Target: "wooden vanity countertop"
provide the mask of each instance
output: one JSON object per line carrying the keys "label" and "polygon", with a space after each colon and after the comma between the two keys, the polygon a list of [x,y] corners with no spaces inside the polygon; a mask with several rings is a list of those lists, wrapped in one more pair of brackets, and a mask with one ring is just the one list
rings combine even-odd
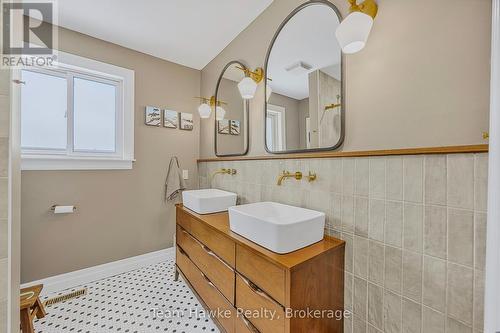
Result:
{"label": "wooden vanity countertop", "polygon": [[247,247],[255,253],[266,258],[278,265],[290,270],[296,269],[303,263],[312,259],[317,256],[329,251],[333,251],[345,247],[345,241],[325,235],[323,240],[314,244],[287,254],[279,254],[266,249],[247,239],[235,233],[230,230],[228,212],[200,215],[186,208],[181,204],[176,204],[178,214],[180,211],[189,215],[198,221],[212,228],[230,238],[240,245]]}

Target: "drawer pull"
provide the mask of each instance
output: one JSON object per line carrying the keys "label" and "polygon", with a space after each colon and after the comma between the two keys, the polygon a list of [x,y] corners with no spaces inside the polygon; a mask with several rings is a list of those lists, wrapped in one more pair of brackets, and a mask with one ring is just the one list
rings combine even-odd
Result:
{"label": "drawer pull", "polygon": [[188,254],[179,246],[176,247],[178,248],[180,253],[188,258],[190,258]]}
{"label": "drawer pull", "polygon": [[245,326],[253,333],[260,333],[260,331],[252,324],[251,324],[249,320],[247,320],[242,314],[241,318]]}
{"label": "drawer pull", "polygon": [[268,295],[265,292],[252,282],[246,278],[240,275],[239,275],[242,279],[245,284],[256,294],[269,301],[279,306],[279,307],[283,307],[283,306]]}
{"label": "drawer pull", "polygon": [[205,245],[198,240],[192,236],[186,231],[183,229],[180,230],[188,237],[192,239],[209,255],[220,261],[223,264],[229,269],[232,271],[234,271],[232,267],[230,266],[224,261],[220,258],[212,251]]}
{"label": "drawer pull", "polygon": [[215,285],[214,285],[204,273],[200,272],[200,273],[202,276],[211,287],[216,289]]}
{"label": "drawer pull", "polygon": [[232,271],[233,271],[233,268],[231,267],[224,261],[220,258],[212,251],[206,246],[200,243],[201,247],[207,252],[207,254],[213,257],[219,261],[223,264],[229,269]]}

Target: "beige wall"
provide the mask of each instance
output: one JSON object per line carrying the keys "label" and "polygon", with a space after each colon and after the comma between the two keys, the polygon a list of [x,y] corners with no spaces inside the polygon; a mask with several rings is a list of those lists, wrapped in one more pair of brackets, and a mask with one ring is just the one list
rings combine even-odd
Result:
{"label": "beige wall", "polygon": [[[196,160],[199,154],[199,135],[200,121],[196,111],[197,101],[192,97],[200,95],[200,72],[90,37],[63,29],[59,33],[59,45],[61,50],[135,70],[135,162],[132,170],[114,171],[22,171],[22,281],[25,282],[150,252],[171,246],[175,225],[173,204],[163,204],[164,183],[170,156],[178,155],[182,167],[189,170],[191,187],[197,187]],[[144,126],[144,108],[146,104],[194,114],[194,131],[189,131]],[[48,208],[55,203],[78,206],[77,213],[69,215],[53,215]]]}
{"label": "beige wall", "polygon": [[[491,32],[491,0],[407,0],[403,1],[379,0],[379,12],[367,46],[362,52],[346,57],[346,137],[343,150],[385,149],[390,148],[454,145],[483,143],[481,132],[488,129],[490,40]],[[210,95],[214,90],[219,73],[228,60],[241,59],[251,67],[263,66],[268,45],[279,24],[303,0],[276,0],[217,57],[202,70],[202,95]],[[250,120],[251,134],[250,155],[264,155],[264,135],[263,84],[261,84],[255,98],[250,103]],[[201,130],[200,149],[202,158],[213,156],[213,121],[203,121]],[[332,0],[346,14],[346,0]]]}

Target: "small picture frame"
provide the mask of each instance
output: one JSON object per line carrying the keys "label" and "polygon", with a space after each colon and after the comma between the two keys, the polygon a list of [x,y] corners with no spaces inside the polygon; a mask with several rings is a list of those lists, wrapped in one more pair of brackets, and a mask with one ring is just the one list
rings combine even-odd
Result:
{"label": "small picture frame", "polygon": [[180,129],[183,130],[193,130],[194,126],[193,125],[193,115],[190,113],[180,113]]}
{"label": "small picture frame", "polygon": [[239,120],[230,120],[230,134],[233,135],[240,135],[241,131],[240,122]]}
{"label": "small picture frame", "polygon": [[177,111],[169,110],[165,109],[164,111],[163,109],[163,126],[166,128],[172,128],[174,129],[178,127],[179,120],[178,113]]}
{"label": "small picture frame", "polygon": [[158,107],[147,106],[145,110],[145,124],[148,126],[152,126],[159,127],[161,124],[161,111]]}
{"label": "small picture frame", "polygon": [[218,133],[224,135],[230,134],[230,121],[226,119],[224,119],[218,121]]}

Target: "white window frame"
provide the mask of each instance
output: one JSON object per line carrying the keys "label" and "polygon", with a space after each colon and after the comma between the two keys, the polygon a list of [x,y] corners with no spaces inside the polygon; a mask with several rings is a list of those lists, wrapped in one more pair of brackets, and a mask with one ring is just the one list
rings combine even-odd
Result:
{"label": "white window frame", "polygon": [[[73,125],[72,112],[68,112],[68,125],[67,129],[68,143],[66,150],[34,149],[23,149],[21,156],[21,170],[85,170],[132,169],[134,160],[134,71],[113,65],[59,51],[57,64],[56,68],[30,68],[25,70],[61,77],[68,78],[68,93],[73,90],[74,78],[81,78],[113,85],[117,88],[116,101],[117,107],[115,133],[115,152],[103,151],[73,151]],[[72,92],[68,97],[68,110],[73,107]],[[21,70],[17,70],[13,73],[15,79],[21,80]]]}
{"label": "white window frame", "polygon": [[282,151],[287,149],[286,146],[286,109],[285,107],[271,104],[267,104],[267,116],[276,119],[273,122],[273,144],[272,151]]}

